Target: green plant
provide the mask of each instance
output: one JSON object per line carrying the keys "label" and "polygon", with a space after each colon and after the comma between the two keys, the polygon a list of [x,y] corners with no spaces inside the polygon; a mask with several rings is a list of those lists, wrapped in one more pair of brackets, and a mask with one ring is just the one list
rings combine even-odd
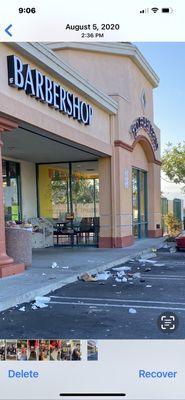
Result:
{"label": "green plant", "polygon": [[163,217],[164,223],[166,224],[168,231],[169,236],[173,238],[177,236],[181,231],[182,227],[182,225],[181,221],[176,218],[172,213],[169,213]]}

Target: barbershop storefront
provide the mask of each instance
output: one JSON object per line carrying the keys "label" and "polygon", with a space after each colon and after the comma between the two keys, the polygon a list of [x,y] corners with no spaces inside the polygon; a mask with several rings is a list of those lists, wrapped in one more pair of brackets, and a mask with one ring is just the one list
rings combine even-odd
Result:
{"label": "barbershop storefront", "polygon": [[0,122],[1,142],[0,201],[0,269],[7,267],[8,274],[15,273],[17,265],[6,253],[5,227],[14,221],[18,225],[29,223],[42,219],[53,227],[53,245],[85,246],[94,245],[100,247],[124,247],[133,244],[135,239],[161,236],[160,187],[160,132],[153,119],[153,89],[158,86],[158,77],[136,47],[127,43],[53,43],[49,44],[33,43],[0,44]]}

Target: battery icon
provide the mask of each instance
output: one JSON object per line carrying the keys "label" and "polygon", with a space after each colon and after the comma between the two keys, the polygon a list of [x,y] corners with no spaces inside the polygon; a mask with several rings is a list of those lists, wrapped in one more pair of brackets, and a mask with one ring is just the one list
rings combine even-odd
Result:
{"label": "battery icon", "polygon": [[173,11],[174,10],[170,7],[171,8],[162,8],[161,12],[162,10],[162,13],[172,13]]}

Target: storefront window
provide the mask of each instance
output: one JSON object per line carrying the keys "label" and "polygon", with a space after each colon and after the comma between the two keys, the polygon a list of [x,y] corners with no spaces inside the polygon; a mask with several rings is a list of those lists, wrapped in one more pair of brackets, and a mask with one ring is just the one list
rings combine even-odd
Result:
{"label": "storefront window", "polygon": [[138,238],[142,238],[147,236],[147,172],[136,169],[133,169],[132,174],[132,186],[133,190],[132,194],[133,210],[133,233],[134,237]]}
{"label": "storefront window", "polygon": [[15,221],[20,221],[22,217],[21,212],[21,195],[20,172],[20,164],[12,161],[3,160],[3,165],[2,163],[3,171],[3,182],[4,202],[4,206],[5,220],[8,221],[12,220]]}
{"label": "storefront window", "polygon": [[83,218],[94,217],[99,216],[99,190],[98,167],[98,162],[86,162],[82,163],[72,163],[72,196],[73,210],[75,219],[81,220]]}
{"label": "storefront window", "polygon": [[60,219],[65,218],[66,213],[70,211],[69,200],[69,167],[68,163],[59,164],[49,164],[39,165],[39,175],[38,179],[39,193],[39,213],[41,217]]}
{"label": "storefront window", "polygon": [[67,213],[74,213],[74,219],[80,221],[82,218],[99,216],[99,190],[98,167],[98,162],[91,162],[71,163],[47,164],[39,165],[38,183],[39,193],[39,213],[41,217],[52,218],[63,220],[65,219]]}

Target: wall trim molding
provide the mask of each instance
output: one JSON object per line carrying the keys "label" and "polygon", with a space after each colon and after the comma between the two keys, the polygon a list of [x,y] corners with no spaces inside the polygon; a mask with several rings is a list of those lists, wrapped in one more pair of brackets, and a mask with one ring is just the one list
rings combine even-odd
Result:
{"label": "wall trim molding", "polygon": [[[162,162],[160,160],[156,159],[155,154],[150,142],[146,137],[142,135],[138,135],[136,139],[134,141],[132,145],[126,144],[128,143],[121,141],[123,140],[115,140],[114,142],[114,146],[122,148],[130,152],[133,152],[134,149],[138,142],[139,143],[143,144],[144,149],[149,162],[151,162],[160,166],[162,165]],[[146,151],[148,148],[149,152]]]}

